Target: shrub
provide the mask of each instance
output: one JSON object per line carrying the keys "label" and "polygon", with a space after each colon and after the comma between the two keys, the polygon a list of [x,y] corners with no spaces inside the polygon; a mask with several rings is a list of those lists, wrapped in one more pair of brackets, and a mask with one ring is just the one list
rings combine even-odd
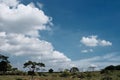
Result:
{"label": "shrub", "polygon": [[108,74],[109,72],[110,71],[104,69],[99,72],[102,74]]}
{"label": "shrub", "polygon": [[85,74],[81,73],[82,74],[78,74],[77,77],[82,79],[85,78]]}
{"label": "shrub", "polygon": [[79,69],[76,67],[72,67],[70,70],[70,72],[74,73],[79,72]]}
{"label": "shrub", "polygon": [[61,73],[60,77],[66,77],[70,76],[70,73],[68,72],[64,72],[62,73]]}
{"label": "shrub", "polygon": [[120,70],[120,65],[118,65],[116,66],[115,67],[116,70]]}
{"label": "shrub", "polygon": [[49,73],[53,73],[54,70],[53,69],[49,69]]}

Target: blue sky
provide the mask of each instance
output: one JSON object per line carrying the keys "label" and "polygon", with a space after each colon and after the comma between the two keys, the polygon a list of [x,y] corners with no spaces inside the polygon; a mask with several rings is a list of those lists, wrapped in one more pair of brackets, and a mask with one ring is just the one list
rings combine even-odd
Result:
{"label": "blue sky", "polygon": [[[15,7],[16,12],[11,8],[10,17],[10,19],[5,18],[4,15],[8,9],[4,10],[2,10],[3,4],[0,11],[4,14],[0,14],[1,17],[0,24],[1,39],[1,44],[3,39],[10,42],[4,42],[5,44],[0,47],[0,49],[15,54],[11,54],[12,58],[10,58],[13,64],[18,62],[18,65],[21,65],[24,61],[29,60],[35,60],[36,62],[35,57],[36,58],[40,59],[42,53],[44,59],[43,60],[49,67],[52,66],[54,67],[60,65],[56,63],[58,62],[63,62],[58,58],[62,58],[64,62],[65,61],[68,62],[64,64],[70,64],[72,65],[68,67],[75,66],[77,66],[81,68],[83,67],[87,67],[91,65],[95,65],[101,67],[99,68],[104,67],[108,65],[116,65],[120,64],[120,59],[119,61],[120,55],[119,45],[120,37],[120,21],[120,1],[118,0],[74,0],[76,1],[70,0],[22,0],[19,2],[15,0],[12,1],[14,2],[9,2],[2,0],[0,0],[1,2],[5,4],[9,7]],[[50,63],[45,61],[48,59],[55,59],[55,61],[52,61],[54,65],[50,65]],[[18,41],[19,39],[25,41],[22,43]],[[14,46],[18,46],[19,47],[14,50],[13,51]],[[52,53],[53,57],[44,57],[46,56],[50,56]],[[35,55],[31,52],[34,51],[36,56],[32,56]],[[34,46],[30,47],[29,48],[28,44]],[[6,26],[10,24],[10,27]],[[1,25],[3,24],[8,24],[6,25]],[[17,13],[19,14],[21,15],[17,15]],[[16,36],[18,36],[17,40]],[[38,47],[42,46],[42,48]],[[36,57],[39,55],[40,57]],[[12,11],[14,14],[11,13]],[[4,35],[5,38],[3,38]],[[15,62],[16,59],[17,62]],[[20,14],[22,13],[23,15]],[[30,26],[32,27],[27,27]],[[34,29],[35,26],[35,31]],[[12,37],[13,39],[10,38]],[[3,46],[6,45],[8,46]],[[10,49],[8,48],[11,47]],[[28,54],[25,53],[27,52]]]}
{"label": "blue sky", "polygon": [[[53,34],[51,34],[48,32],[44,33],[44,31],[42,34],[44,39],[48,41],[52,42],[56,49],[61,51],[63,52],[72,59],[74,60],[79,59],[85,57],[89,57],[97,55],[104,55],[105,53],[118,52],[119,52],[118,41],[120,40],[119,33],[120,28],[119,30],[120,23],[119,25],[120,15],[120,9],[119,11],[120,5],[120,1],[116,0],[115,1],[111,0],[91,0],[93,1],[87,0],[78,0],[74,1],[70,0],[54,0],[50,1],[44,0],[39,1],[42,2],[44,5],[43,9],[46,13],[46,14],[51,16],[53,19],[53,23],[54,25],[53,30]],[[92,35],[97,35],[99,38],[107,40],[110,40],[113,44],[112,46],[104,47],[96,47],[94,52],[87,54],[83,54],[79,51],[87,47],[80,47],[81,43],[80,44],[80,39],[84,36],[90,36]]]}

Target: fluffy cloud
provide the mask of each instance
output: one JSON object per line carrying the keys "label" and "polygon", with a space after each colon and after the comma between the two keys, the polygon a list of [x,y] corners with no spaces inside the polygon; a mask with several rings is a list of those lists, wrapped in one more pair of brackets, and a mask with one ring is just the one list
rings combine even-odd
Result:
{"label": "fluffy cloud", "polygon": [[30,4],[26,5],[28,6],[21,4],[20,4],[14,8],[10,8],[10,6],[5,4],[6,3],[1,3],[0,6],[0,13],[1,11],[0,16],[0,31],[5,31],[11,33],[16,33],[20,34],[21,33],[26,35],[35,36],[39,36],[38,31],[39,30],[46,30],[48,26],[45,26],[50,23],[51,23],[51,21],[50,17],[46,16],[48,15],[45,15],[43,11],[38,9],[39,8],[34,7]]}
{"label": "fluffy cloud", "polygon": [[58,51],[54,50],[54,48],[51,43],[43,40],[39,40],[38,38],[32,37],[26,37],[25,35],[19,34],[12,34],[14,33],[8,34],[4,32],[0,32],[0,49],[4,50],[11,53],[11,55],[16,56],[16,57],[19,56],[24,56],[29,57],[27,58],[35,61],[41,61],[41,60],[49,65],[51,64],[51,66],[58,66],[58,64],[61,64],[61,67],[65,66],[67,64],[71,62],[71,61],[72,60],[67,57],[62,53]]}
{"label": "fluffy cloud", "polygon": [[[25,61],[30,59],[31,60],[39,61],[43,60],[45,64],[46,63],[47,63],[46,65],[54,66],[65,67],[65,64],[73,65],[71,63],[71,59],[64,55],[65,54],[56,50],[54,50],[54,48],[51,43],[44,40],[40,40],[42,39],[38,38],[39,34],[39,31],[43,30],[47,30],[48,29],[50,24],[51,24],[51,18],[44,14],[45,13],[41,10],[40,10],[33,5],[33,3],[26,5],[20,3],[16,0],[10,0],[6,1],[4,0],[0,0],[1,4],[0,2],[0,49],[6,51],[10,53],[10,55],[17,57],[15,61],[19,60],[18,61],[19,65],[20,64],[22,63],[19,63],[20,60],[24,62]],[[15,63],[17,63],[16,61]],[[51,63],[52,61],[52,65]]]}
{"label": "fluffy cloud", "polygon": [[0,3],[3,3],[7,5],[7,6],[14,7],[17,5],[18,5],[19,1],[17,0],[0,0]]}
{"label": "fluffy cloud", "polygon": [[88,37],[82,37],[81,42],[82,43],[87,46],[97,46],[98,41],[97,38],[96,40],[97,36],[92,36]]}
{"label": "fluffy cloud", "polygon": [[81,50],[82,54],[83,53],[93,52],[93,49],[84,49],[86,50]]}
{"label": "fluffy cloud", "polygon": [[81,37],[83,38],[79,41],[86,46],[92,47],[99,46],[111,46],[113,44],[109,41],[98,39],[98,37],[96,36],[89,36],[87,37]]}
{"label": "fluffy cloud", "polygon": [[101,40],[99,44],[102,46],[111,46],[113,44],[109,41]]}
{"label": "fluffy cloud", "polygon": [[37,6],[42,9],[44,5],[41,3],[37,2]]}

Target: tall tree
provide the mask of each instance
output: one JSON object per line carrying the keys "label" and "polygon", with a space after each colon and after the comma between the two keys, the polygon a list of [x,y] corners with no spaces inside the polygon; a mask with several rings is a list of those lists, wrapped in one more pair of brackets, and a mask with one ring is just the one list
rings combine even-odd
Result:
{"label": "tall tree", "polygon": [[31,61],[26,62],[24,64],[24,68],[29,68],[28,74],[32,76],[32,80],[35,73],[35,70],[36,72],[39,68],[40,70],[40,67],[45,67],[45,64],[43,63],[39,63]]}
{"label": "tall tree", "polygon": [[7,71],[11,70],[12,66],[11,66],[9,61],[8,60],[9,57],[5,56],[0,54],[0,73],[1,71],[4,75],[6,72]]}

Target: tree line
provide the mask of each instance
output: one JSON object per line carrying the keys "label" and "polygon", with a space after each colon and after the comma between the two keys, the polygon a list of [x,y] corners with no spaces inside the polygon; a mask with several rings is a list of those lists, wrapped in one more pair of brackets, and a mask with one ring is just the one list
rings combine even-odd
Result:
{"label": "tree line", "polygon": [[[18,68],[11,67],[13,66],[11,65],[9,60],[7,59],[10,57],[6,56],[0,54],[0,74],[6,74],[8,71],[8,73],[11,72],[15,73],[13,72],[19,72],[16,74],[22,73],[22,71],[18,70]],[[23,64],[23,68],[27,68],[28,70],[27,74],[30,75],[34,76],[36,72],[40,71],[44,66],[45,68],[45,64],[43,63],[31,61],[28,61]],[[102,70],[120,70],[120,65],[115,65],[117,66],[111,65],[106,67]],[[72,67],[70,70],[66,69],[65,68],[65,72],[69,72],[67,71],[72,72],[79,72],[79,69],[76,67]],[[55,71],[53,69],[49,69],[49,70],[47,71],[51,73]]]}
{"label": "tree line", "polygon": [[120,70],[120,65],[115,65],[117,66],[111,65],[106,67],[105,66],[104,70]]}

